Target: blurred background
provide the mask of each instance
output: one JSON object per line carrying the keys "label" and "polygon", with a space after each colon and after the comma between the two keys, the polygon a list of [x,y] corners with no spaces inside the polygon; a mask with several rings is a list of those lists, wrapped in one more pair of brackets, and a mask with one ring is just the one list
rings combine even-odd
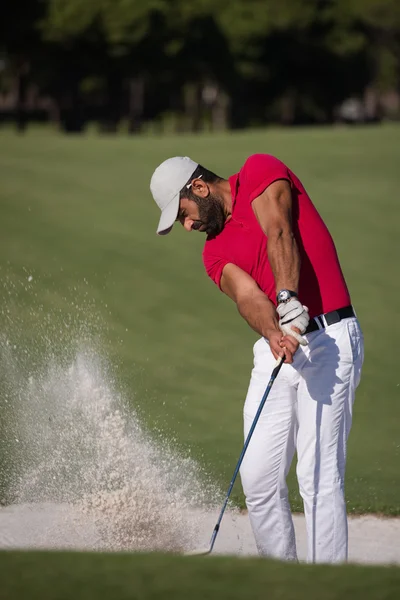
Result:
{"label": "blurred background", "polygon": [[134,133],[149,131],[174,132],[233,129],[268,124],[368,123],[400,118],[400,3],[395,0],[192,0],[14,0],[3,5],[0,21],[0,122],[13,122],[21,132],[32,122],[52,123],[65,132],[81,132],[90,123],[103,132],[127,131]]}

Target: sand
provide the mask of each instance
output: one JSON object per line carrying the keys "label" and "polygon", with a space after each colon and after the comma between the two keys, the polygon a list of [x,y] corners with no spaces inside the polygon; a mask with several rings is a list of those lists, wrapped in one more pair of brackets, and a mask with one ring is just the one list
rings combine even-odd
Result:
{"label": "sand", "polygon": [[[107,360],[94,348],[84,345],[65,353],[61,359],[50,351],[45,360],[32,367],[5,336],[0,337],[0,360],[3,389],[0,398],[4,460],[0,480],[6,482],[0,499],[4,505],[0,510],[0,548],[126,551],[163,551],[184,552],[207,546],[222,504],[221,490],[198,463],[182,453],[161,434],[144,428],[134,409],[135,398],[121,396]],[[366,516],[350,518],[350,561],[362,563],[400,563],[400,520]],[[215,554],[256,555],[256,550],[247,515],[227,510],[215,547]],[[296,514],[295,519],[299,559],[306,559],[306,540],[304,518]]]}
{"label": "sand", "polygon": [[[80,507],[64,504],[44,503],[40,504],[23,504],[0,508],[0,549],[44,549],[95,550],[110,549],[99,519],[92,514],[85,514]],[[373,564],[400,564],[400,519],[369,516],[349,517],[349,561],[354,563]],[[225,515],[215,547],[214,554],[241,555],[256,555],[256,550],[247,514],[238,514],[229,512]],[[207,545],[218,513],[197,513],[193,518],[202,525],[197,541],[199,549]],[[299,560],[306,560],[306,535],[304,517],[300,515],[294,515]],[[125,550],[136,551],[135,545],[126,544]],[[151,539],[147,546],[151,549]]]}

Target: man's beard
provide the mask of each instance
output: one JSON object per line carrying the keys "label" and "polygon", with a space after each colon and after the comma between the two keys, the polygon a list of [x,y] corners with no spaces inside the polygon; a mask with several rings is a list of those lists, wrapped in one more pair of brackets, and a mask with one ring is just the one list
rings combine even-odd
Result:
{"label": "man's beard", "polygon": [[207,239],[212,239],[218,235],[222,230],[224,226],[226,218],[222,201],[217,195],[211,193],[205,198],[196,197],[195,201],[199,209],[199,219],[194,222],[191,229],[207,233]]}

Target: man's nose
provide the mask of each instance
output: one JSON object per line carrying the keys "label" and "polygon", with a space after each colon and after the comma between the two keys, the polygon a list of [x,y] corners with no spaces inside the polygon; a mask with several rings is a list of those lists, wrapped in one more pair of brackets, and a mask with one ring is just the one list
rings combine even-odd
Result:
{"label": "man's nose", "polygon": [[195,221],[189,218],[186,218],[183,225],[184,227],[187,231],[191,231],[192,230],[192,226],[194,222]]}

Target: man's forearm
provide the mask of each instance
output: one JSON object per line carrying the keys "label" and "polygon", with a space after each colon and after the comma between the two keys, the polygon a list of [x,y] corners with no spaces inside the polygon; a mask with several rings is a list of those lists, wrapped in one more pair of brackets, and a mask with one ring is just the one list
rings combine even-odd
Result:
{"label": "man's forearm", "polygon": [[277,292],[282,289],[288,289],[297,293],[300,273],[300,256],[295,238],[291,230],[280,232],[272,237],[268,238],[267,249],[269,262],[274,276]]}
{"label": "man's forearm", "polygon": [[275,307],[265,294],[261,293],[241,300],[236,303],[240,314],[246,320],[250,327],[260,335],[268,339],[270,334],[273,331],[280,331],[278,325],[277,315]]}

